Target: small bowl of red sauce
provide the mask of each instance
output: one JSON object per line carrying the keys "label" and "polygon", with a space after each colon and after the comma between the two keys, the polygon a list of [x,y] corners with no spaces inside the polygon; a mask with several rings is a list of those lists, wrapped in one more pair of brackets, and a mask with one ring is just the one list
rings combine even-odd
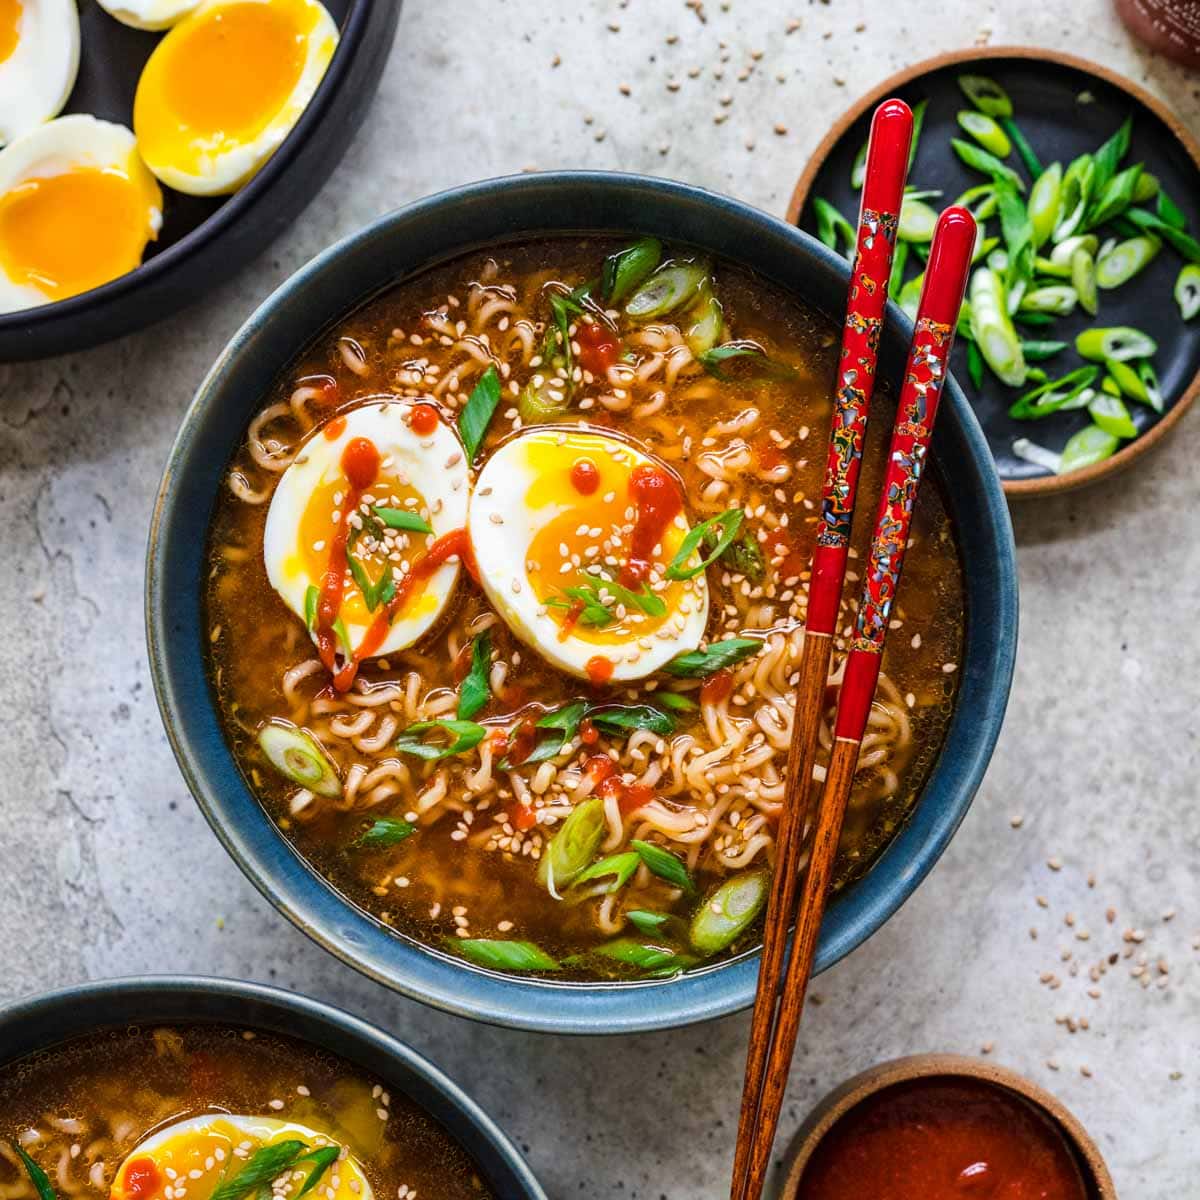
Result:
{"label": "small bowl of red sauce", "polygon": [[1021,1200],[1116,1200],[1116,1190],[1099,1150],[1077,1119],[1052,1095],[1016,1073],[982,1060],[952,1055],[919,1055],[882,1064],[851,1079],[822,1100],[796,1135],[781,1200]]}

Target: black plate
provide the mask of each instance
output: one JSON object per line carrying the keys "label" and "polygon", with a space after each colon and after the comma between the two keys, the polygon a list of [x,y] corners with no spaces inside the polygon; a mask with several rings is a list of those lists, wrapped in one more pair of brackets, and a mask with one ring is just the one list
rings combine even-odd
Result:
{"label": "black plate", "polygon": [[[1200,232],[1200,168],[1194,141],[1161,105],[1132,84],[1090,64],[1056,55],[1016,50],[948,55],[919,65],[880,86],[856,105],[819,149],[798,187],[791,216],[803,206],[800,225],[815,232],[811,196],[823,196],[853,218],[859,199],[849,183],[852,162],[867,136],[871,112],[882,96],[898,95],[911,105],[927,98],[929,103],[909,185],[944,190],[943,198],[928,203],[942,207],[987,178],[963,166],[950,146],[951,136],[971,140],[956,126],[956,112],[970,107],[955,80],[964,72],[994,77],[1013,98],[1016,120],[1044,164],[1069,161],[1081,153],[1093,151],[1133,113],[1132,145],[1123,165],[1143,161],[1188,218],[1191,233]],[[1183,258],[1165,245],[1155,261],[1130,284],[1101,294],[1099,315],[1092,319],[1080,310],[1044,329],[1027,329],[1022,336],[1073,342],[1076,333],[1090,325],[1132,325],[1152,334],[1159,346],[1155,361],[1167,407],[1161,416],[1141,404],[1129,404],[1140,434],[1106,462],[1073,475],[1055,476],[1011,453],[1013,440],[1025,436],[1058,452],[1071,435],[1091,422],[1086,411],[1056,414],[1037,422],[1012,420],[1006,412],[1018,394],[986,372],[982,390],[975,390],[967,374],[965,342],[954,349],[953,368],[982,424],[1007,493],[1042,492],[1075,487],[1126,464],[1164,434],[1200,388],[1200,319],[1184,323],[1172,294]],[[1041,365],[1054,377],[1082,363],[1072,346]],[[1014,150],[1008,161],[1029,181]],[[999,234],[998,218],[988,221],[988,234]],[[906,280],[917,273],[911,255]],[[1079,103],[1080,93],[1091,94],[1091,102]]]}
{"label": "black plate", "polygon": [[[147,256],[141,267],[103,286],[59,302],[0,316],[0,361],[30,359],[84,348],[145,326],[183,307],[262,251],[303,209],[343,154],[376,89],[391,46],[400,8],[400,0],[323,0],[341,30],[341,39],[321,84],[293,130],[262,170],[233,196],[209,198],[190,197],[164,187],[164,222],[159,238],[147,247]],[[64,113],[87,113],[131,127],[133,98],[143,65],[162,35],[130,29],[105,12],[94,0],[83,0],[80,6],[81,56],[79,75]]]}

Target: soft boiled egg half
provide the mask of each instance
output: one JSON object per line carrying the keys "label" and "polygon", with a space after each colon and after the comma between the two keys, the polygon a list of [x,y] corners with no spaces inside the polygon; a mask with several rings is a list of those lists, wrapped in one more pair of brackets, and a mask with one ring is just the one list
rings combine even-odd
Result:
{"label": "soft boiled egg half", "polygon": [[162,221],[162,192],[138,156],[133,134],[124,127],[84,115],[70,115],[37,127],[0,151],[0,312],[16,311],[56,301],[99,286],[139,266],[147,242],[157,237]]}
{"label": "soft boiled egg half", "polygon": [[472,500],[469,527],[481,583],[494,607],[518,636],[561,670],[598,684],[643,678],[681,653],[696,649],[705,635],[709,596],[703,570],[689,579],[667,579],[668,568],[689,532],[679,481],[664,466],[624,440],[597,432],[546,427],[525,432],[502,445],[481,469]]}
{"label": "soft boiled egg half", "polygon": [[338,43],[338,30],[331,16],[318,0],[208,0],[169,31],[147,60],[134,98],[133,123],[142,155],[151,171],[166,185],[193,196],[233,193],[263,166],[298,120],[320,82]]}
{"label": "soft boiled egg half", "polygon": [[63,107],[74,85],[79,65],[80,34],[76,0],[0,0],[0,146],[56,115]]}
{"label": "soft boiled egg half", "polygon": [[[300,1141],[306,1149],[293,1148],[279,1152],[280,1169],[260,1181],[270,1186],[273,1200],[285,1200],[298,1194],[314,1170],[321,1173],[306,1194],[317,1200],[373,1200],[373,1191],[358,1162],[343,1149],[331,1162],[332,1151],[310,1158],[310,1152],[338,1145],[328,1136],[303,1124],[274,1118],[221,1113],[211,1113],[169,1124],[140,1143],[120,1165],[111,1187],[111,1200],[208,1200],[223,1182],[233,1182],[263,1148]],[[257,1195],[258,1187],[249,1190],[250,1197]]]}
{"label": "soft boiled egg half", "polygon": [[99,0],[101,7],[122,23],[134,28],[150,31],[161,31],[175,24],[199,5],[203,0]]}
{"label": "soft boiled egg half", "polygon": [[307,440],[283,474],[271,500],[264,532],[264,555],[268,579],[290,609],[305,621],[319,646],[317,606],[331,565],[343,572],[335,626],[341,656],[357,660],[409,647],[434,625],[452,597],[459,576],[468,506],[468,470],[461,443],[431,405],[387,400],[365,404],[330,420]]}

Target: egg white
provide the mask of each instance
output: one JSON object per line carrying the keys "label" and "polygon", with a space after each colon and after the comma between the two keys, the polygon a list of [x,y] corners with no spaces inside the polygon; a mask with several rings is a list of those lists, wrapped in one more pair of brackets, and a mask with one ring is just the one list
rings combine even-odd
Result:
{"label": "egg white", "polygon": [[[162,223],[162,195],[158,185],[139,158],[133,133],[125,127],[86,115],[66,115],[35,128],[0,150],[0,201],[24,183],[82,169],[92,169],[126,177],[143,204],[139,218],[148,237],[156,237]],[[0,247],[0,312],[18,311],[51,302],[55,297],[31,281],[12,277],[3,265],[4,251]]]}
{"label": "egg white", "polygon": [[[390,401],[362,405],[344,414],[345,423],[337,437],[330,439],[323,428],[314,432],[282,475],[272,497],[264,531],[264,559],[269,581],[290,609],[303,621],[306,595],[310,586],[321,587],[322,579],[307,572],[299,552],[300,522],[312,492],[323,484],[344,478],[340,459],[349,440],[364,436],[375,445],[388,472],[405,476],[427,505],[434,539],[466,526],[469,494],[468,466],[456,434],[442,421],[428,437],[416,434],[406,421],[412,407],[408,402]],[[453,596],[462,565],[457,562],[446,562],[433,573],[422,589],[396,616],[377,654],[383,655],[412,645],[436,623]],[[370,623],[345,621],[352,649],[358,647]],[[376,489],[371,493],[383,497],[387,490]]]}
{"label": "egg white", "polygon": [[[173,1191],[185,1189],[193,1182],[209,1191],[226,1171],[232,1179],[257,1148],[295,1138],[313,1148],[338,1144],[332,1137],[301,1123],[272,1117],[220,1113],[206,1114],[175,1122],[158,1130],[139,1144],[126,1158],[115,1176],[111,1192],[112,1200],[124,1200],[123,1182],[125,1165],[134,1159],[150,1157],[166,1177],[167,1167],[176,1173]],[[360,1165],[353,1156],[348,1155],[327,1169],[320,1182],[309,1194],[317,1200],[328,1200],[326,1189],[338,1178],[333,1200],[373,1200],[373,1190]],[[193,1169],[202,1172],[198,1180],[188,1175]],[[220,1147],[225,1157],[218,1160],[214,1153]],[[300,1181],[296,1181],[291,1191],[297,1190]],[[303,1163],[297,1169],[308,1170]]]}
{"label": "egg white", "polygon": [[[704,638],[708,614],[708,586],[703,572],[683,586],[674,585],[675,607],[669,605],[666,620],[648,635],[615,642],[590,635],[580,624],[564,637],[561,624],[546,608],[528,570],[530,548],[539,532],[551,521],[573,510],[580,498],[569,487],[549,486],[547,480],[568,476],[572,462],[586,456],[601,470],[602,481],[597,492],[618,491],[620,504],[625,503],[629,473],[640,464],[660,465],[627,441],[593,430],[546,427],[528,431],[504,443],[481,468],[473,494],[468,527],[483,587],[492,605],[518,637],[558,669],[580,678],[589,679],[588,661],[599,655],[612,663],[611,682],[621,682],[644,678],[678,655],[696,649]],[[675,547],[689,531],[686,518],[681,514],[667,533]],[[574,571],[563,578],[575,583]]]}
{"label": "egg white", "polygon": [[77,77],[80,51],[80,28],[75,0],[22,0],[17,43],[11,54],[0,63],[0,146],[59,114],[66,102]]}
{"label": "egg white", "polygon": [[[228,194],[238,189],[260,170],[294,127],[321,81],[338,43],[338,26],[319,0],[207,0],[177,23],[160,42],[145,64],[134,99],[133,123],[143,158],[152,172],[167,186],[188,194],[204,196]],[[187,41],[203,23],[222,19],[223,11],[255,4],[277,9],[295,23],[305,51],[302,69],[289,94],[253,136],[194,128],[171,107],[169,74],[186,63]]]}
{"label": "egg white", "polygon": [[148,31],[160,31],[171,27],[196,8],[204,0],[99,0],[100,5],[112,16],[127,26]]}

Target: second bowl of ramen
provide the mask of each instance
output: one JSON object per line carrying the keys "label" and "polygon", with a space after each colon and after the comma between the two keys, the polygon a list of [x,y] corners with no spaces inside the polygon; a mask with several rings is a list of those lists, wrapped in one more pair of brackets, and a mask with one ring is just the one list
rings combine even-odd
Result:
{"label": "second bowl of ramen", "polygon": [[[155,518],[148,578],[148,624],[159,699],[184,773],[222,840],[267,895],[313,936],[378,979],[453,1011],[532,1028],[611,1031],[681,1024],[741,1008],[753,995],[758,928],[782,797],[812,541],[815,537],[847,266],[800,233],[742,205],[675,184],[626,177],[563,175],[480,184],[413,205],[330,250],[278,291],[239,333],[201,388],[173,450]],[[827,965],[878,928],[931,867],[970,803],[997,735],[1011,676],[1016,616],[1011,530],[979,431],[952,383],[930,484],[923,491],[847,826],[818,965]],[[863,496],[876,494],[892,412],[882,399],[864,453]],[[880,346],[884,378],[897,379],[905,331],[896,317]],[[861,561],[870,528],[859,520],[852,555]],[[840,658],[827,694],[836,707]]]}

